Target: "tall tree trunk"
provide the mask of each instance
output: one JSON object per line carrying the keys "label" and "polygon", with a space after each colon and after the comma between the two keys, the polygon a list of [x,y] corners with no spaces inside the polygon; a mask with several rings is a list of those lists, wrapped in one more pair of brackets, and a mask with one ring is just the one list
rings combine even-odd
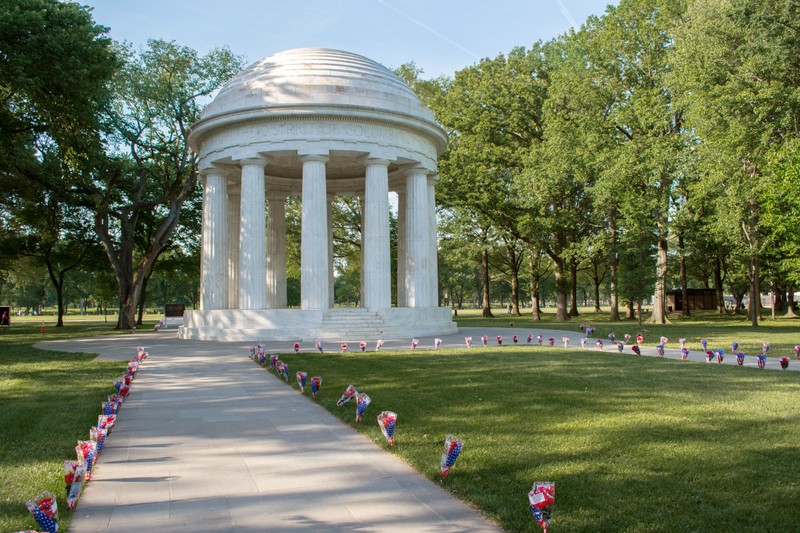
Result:
{"label": "tall tree trunk", "polygon": [[724,297],[722,274],[722,264],[720,258],[716,256],[714,266],[714,285],[716,296],[717,312],[720,314],[725,314],[726,312]]}
{"label": "tall tree trunk", "polygon": [[797,315],[794,309],[794,286],[789,285],[787,291],[787,310],[784,316],[786,318],[797,318]]}
{"label": "tall tree trunk", "polygon": [[785,301],[787,291],[786,287],[783,287],[775,285],[773,288],[774,300],[773,306],[776,313],[784,311]]}
{"label": "tall tree trunk", "polygon": [[554,272],[556,295],[556,320],[563,321],[571,320],[567,311],[567,299],[565,277],[565,267],[563,258],[559,257],[553,257],[554,268]]}
{"label": "tall tree trunk", "polygon": [[749,260],[749,265],[751,280],[750,279],[749,302],[749,308],[748,312],[751,323],[751,326],[756,327],[759,325],[759,320],[761,308],[760,297],[760,261],[758,255],[754,253]]}
{"label": "tall tree trunk", "polygon": [[48,256],[46,260],[46,264],[49,276],[55,290],[57,299],[57,322],[56,327],[63,327],[64,325],[63,317],[65,312],[64,297],[64,281],[65,273],[63,270],[56,273],[55,268],[50,261]]}
{"label": "tall tree trunk", "polygon": [[485,232],[483,232],[483,247],[481,256],[482,260],[482,317],[493,317],[491,309],[489,287],[490,278],[489,273],[489,254],[486,241]]}
{"label": "tall tree trunk", "polygon": [[532,319],[535,321],[541,321],[541,314],[539,302],[540,292],[540,286],[539,269],[541,258],[539,251],[531,248],[529,255],[529,260],[531,275],[530,280],[530,288],[532,315]]}
{"label": "tall tree trunk", "polygon": [[634,307],[634,303],[632,300],[627,303],[627,315],[626,319],[629,320],[635,320],[636,318]]}
{"label": "tall tree trunk", "polygon": [[617,244],[617,230],[614,216],[610,216],[609,221],[611,236],[611,245],[609,253],[610,281],[610,313],[609,318],[612,323],[620,320],[619,307],[618,265]]}
{"label": "tall tree trunk", "polygon": [[637,310],[638,326],[642,326],[643,322],[642,317],[643,313],[642,308],[642,302],[641,298],[639,298],[636,303]]}
{"label": "tall tree trunk", "polygon": [[679,262],[680,264],[680,277],[681,287],[682,305],[681,316],[690,316],[691,314],[689,306],[687,281],[686,264],[684,238],[682,232],[678,237],[678,242],[680,258]]}
{"label": "tall tree trunk", "polygon": [[512,316],[521,316],[519,309],[519,276],[520,258],[518,257],[517,250],[513,245],[507,245],[507,251],[509,255],[509,260],[511,279],[511,294],[510,298],[512,307]]}
{"label": "tall tree trunk", "polygon": [[[595,312],[601,312],[602,310],[600,306],[600,281],[596,274],[593,281],[594,283],[594,308]],[[596,264],[595,267],[596,269]]]}
{"label": "tall tree trunk", "polygon": [[140,297],[138,305],[138,314],[136,323],[137,327],[142,325],[143,315],[145,311],[146,306],[147,294],[147,286],[150,278],[150,274],[143,280],[142,287]]}
{"label": "tall tree trunk", "polygon": [[573,259],[569,261],[570,277],[570,304],[569,317],[575,317],[580,316],[577,305],[577,261]]}
{"label": "tall tree trunk", "polygon": [[[659,324],[666,324],[670,323],[666,315],[666,285],[667,263],[667,250],[668,246],[664,227],[659,228],[659,235],[657,247],[657,271],[653,304],[653,311],[648,323]],[[662,226],[661,221],[658,226]]]}
{"label": "tall tree trunk", "polygon": [[749,317],[751,322],[751,326],[757,327],[759,322],[761,307],[760,296],[761,292],[760,285],[760,264],[759,249],[758,226],[758,203],[754,200],[750,205],[750,218],[745,229],[745,235],[747,239],[750,250],[749,264],[750,276],[750,286]]}

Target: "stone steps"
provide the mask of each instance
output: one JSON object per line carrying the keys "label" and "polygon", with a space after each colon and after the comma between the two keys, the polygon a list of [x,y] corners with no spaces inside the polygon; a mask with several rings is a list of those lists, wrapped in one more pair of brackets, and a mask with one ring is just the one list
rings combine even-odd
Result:
{"label": "stone steps", "polygon": [[373,339],[381,336],[382,332],[387,329],[387,325],[379,314],[365,309],[336,309],[335,311],[323,314],[323,330],[330,333],[322,338],[329,337],[359,339]]}

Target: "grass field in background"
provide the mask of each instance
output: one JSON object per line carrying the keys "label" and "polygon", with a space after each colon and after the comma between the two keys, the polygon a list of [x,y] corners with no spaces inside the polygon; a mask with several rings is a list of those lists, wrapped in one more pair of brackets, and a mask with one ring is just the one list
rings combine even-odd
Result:
{"label": "grass field in background", "polygon": [[[296,370],[324,379],[317,402],[459,497],[479,508],[509,532],[537,531],[527,507],[527,493],[534,481],[556,481],[556,503],[551,532],[791,531],[800,523],[800,480],[800,374],[622,355],[611,351],[588,351],[541,347],[494,347],[484,348],[366,353],[285,354],[280,357],[289,364],[292,387]],[[439,461],[445,434],[453,433],[466,441],[462,454],[446,479],[440,482]],[[355,424],[355,401],[338,408],[335,404],[349,383],[373,399],[360,425]],[[384,409],[398,413],[395,447],[389,449],[374,418]]]}
{"label": "grass field in background", "polygon": [[[800,521],[800,481],[800,374],[618,354],[614,351],[495,345],[488,348],[369,352],[285,354],[295,389],[294,373],[299,370],[324,377],[318,402],[454,494],[477,507],[509,531],[539,531],[527,508],[527,493],[534,480],[556,481],[556,504],[551,533],[579,531],[792,531]],[[0,532],[36,527],[24,502],[44,488],[58,494],[62,532],[70,522],[63,491],[63,460],[75,458],[75,441],[87,439],[90,426],[95,425],[102,401],[113,392],[113,382],[124,370],[125,362],[92,362],[93,355],[36,350],[32,345],[41,340],[114,334],[115,318],[68,316],[66,328],[55,328],[55,317],[12,317],[12,328],[0,328],[0,431],[4,441],[0,457]],[[586,311],[568,323],[554,321],[551,313],[539,322],[497,311],[494,319],[479,318],[480,310],[469,310],[454,319],[463,327],[509,327],[509,335],[552,328],[577,332],[579,323],[590,324],[599,330],[591,337],[643,333],[646,345],[654,346],[664,334],[675,348],[679,337],[686,337],[691,349],[699,349],[699,338],[708,338],[710,348],[729,348],[735,338],[747,354],[759,353],[763,341],[773,344],[769,356],[787,355],[800,340],[800,321],[766,319],[755,329],[743,319],[700,312],[687,320],[673,315],[671,326],[638,325],[634,320],[610,324],[606,314]],[[467,441],[461,456],[443,483],[437,470],[445,433],[452,433]],[[334,403],[350,383],[373,398],[362,423],[356,426],[354,401],[339,409]],[[374,419],[382,409],[398,412],[396,447],[388,448]],[[140,331],[150,331],[158,315],[151,315]]]}
{"label": "grass field in background", "polygon": [[76,458],[75,446],[78,440],[89,440],[89,428],[96,425],[102,402],[114,392],[113,381],[125,372],[127,362],[93,362],[95,355],[48,351],[32,348],[35,342],[48,339],[82,337],[115,333],[113,325],[103,328],[81,324],[69,324],[62,328],[47,328],[43,335],[38,324],[28,324],[12,321],[13,327],[0,329],[0,433],[2,440],[0,455],[0,531],[6,532],[36,529],[36,524],[25,505],[26,501],[42,490],[48,490],[58,496],[60,531],[66,531],[71,515],[66,505],[63,475],[63,461]]}

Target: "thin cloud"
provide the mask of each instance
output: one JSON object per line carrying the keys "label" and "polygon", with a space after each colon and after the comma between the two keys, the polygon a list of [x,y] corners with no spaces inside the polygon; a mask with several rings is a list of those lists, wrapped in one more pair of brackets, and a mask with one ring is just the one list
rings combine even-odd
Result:
{"label": "thin cloud", "polygon": [[563,2],[563,0],[555,0],[556,4],[557,3],[562,14],[569,23],[572,28],[577,28],[579,25]]}
{"label": "thin cloud", "polygon": [[463,46],[426,25],[425,24],[383,0],[376,0],[381,4],[391,9],[400,15],[406,18],[434,35],[456,47],[476,59],[480,59],[480,56],[471,51]]}

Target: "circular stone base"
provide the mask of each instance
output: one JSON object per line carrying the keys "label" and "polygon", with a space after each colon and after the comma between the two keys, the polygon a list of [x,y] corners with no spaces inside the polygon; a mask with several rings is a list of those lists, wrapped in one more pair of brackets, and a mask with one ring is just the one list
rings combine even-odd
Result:
{"label": "circular stone base", "polygon": [[452,321],[450,308],[391,308],[383,309],[338,308],[317,310],[284,309],[185,311],[183,326],[179,328],[178,337],[184,339],[227,341],[299,341],[314,342],[318,340],[337,341],[373,341],[379,339],[404,339],[419,336],[443,335],[457,333],[457,325]]}

